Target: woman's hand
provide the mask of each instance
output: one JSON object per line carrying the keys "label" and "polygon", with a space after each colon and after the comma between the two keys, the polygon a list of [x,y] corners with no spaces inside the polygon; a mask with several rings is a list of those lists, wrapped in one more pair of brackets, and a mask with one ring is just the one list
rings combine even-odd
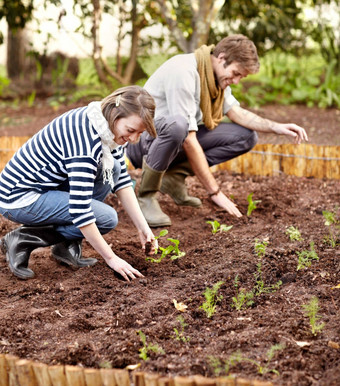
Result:
{"label": "woman's hand", "polygon": [[143,250],[147,255],[154,254],[155,254],[158,248],[158,242],[154,235],[149,227],[144,230],[140,230],[138,231]]}
{"label": "woman's hand", "polygon": [[128,263],[124,260],[115,255],[116,256],[105,260],[109,267],[111,268],[118,273],[127,281],[129,281],[137,278],[138,277],[145,277],[138,270],[134,268]]}

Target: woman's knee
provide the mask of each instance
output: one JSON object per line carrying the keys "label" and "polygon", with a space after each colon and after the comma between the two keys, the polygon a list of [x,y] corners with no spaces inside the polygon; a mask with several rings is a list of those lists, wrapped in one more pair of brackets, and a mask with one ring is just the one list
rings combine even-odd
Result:
{"label": "woman's knee", "polygon": [[101,234],[105,234],[107,233],[116,227],[118,223],[118,215],[114,208],[111,207],[105,204],[105,210],[100,211],[100,213],[96,213],[96,224]]}

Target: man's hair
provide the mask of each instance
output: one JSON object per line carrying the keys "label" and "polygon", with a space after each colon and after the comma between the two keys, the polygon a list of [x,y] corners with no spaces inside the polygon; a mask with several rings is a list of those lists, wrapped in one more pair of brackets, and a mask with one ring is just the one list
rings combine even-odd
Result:
{"label": "man's hair", "polygon": [[221,53],[223,53],[225,58],[225,66],[229,65],[233,62],[239,63],[244,70],[251,74],[258,73],[260,65],[256,47],[254,43],[250,39],[245,36],[240,34],[237,34],[226,37],[219,42],[213,50],[212,53],[216,58]]}
{"label": "man's hair", "polygon": [[102,112],[105,118],[108,122],[111,130],[113,129],[114,123],[117,119],[126,118],[132,115],[136,115],[140,116],[144,123],[147,131],[153,138],[157,136],[153,120],[155,112],[155,102],[152,96],[144,89],[142,87],[133,85],[120,88],[116,90],[111,94],[103,99],[101,105]]}

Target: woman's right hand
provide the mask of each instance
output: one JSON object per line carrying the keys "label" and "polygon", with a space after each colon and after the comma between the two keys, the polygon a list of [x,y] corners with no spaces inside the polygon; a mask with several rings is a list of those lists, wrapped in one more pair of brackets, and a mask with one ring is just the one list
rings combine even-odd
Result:
{"label": "woman's right hand", "polygon": [[115,255],[114,257],[105,260],[109,267],[111,268],[118,273],[127,281],[129,281],[137,278],[138,277],[145,277],[138,270],[134,268],[128,263],[124,260]]}

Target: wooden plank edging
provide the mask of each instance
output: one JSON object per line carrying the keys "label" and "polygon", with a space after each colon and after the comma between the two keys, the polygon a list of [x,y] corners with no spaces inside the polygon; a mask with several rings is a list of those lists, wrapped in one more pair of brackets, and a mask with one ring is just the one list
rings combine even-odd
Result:
{"label": "wooden plank edging", "polygon": [[79,366],[63,365],[49,365],[25,359],[21,359],[16,356],[8,354],[0,354],[0,386],[133,386],[240,386],[273,386],[273,383],[267,381],[251,380],[243,378],[232,377],[226,377],[208,378],[200,375],[165,377],[157,374],[138,371],[134,371],[130,372],[125,369],[104,369],[84,368]]}
{"label": "wooden plank edging", "polygon": [[[214,171],[221,170],[225,170],[236,173],[247,175],[275,176],[283,173],[289,175],[333,179],[340,179],[340,146],[324,146],[309,144],[283,144],[279,145],[271,144],[257,144],[250,152],[211,168]],[[14,154],[30,137],[0,137],[0,172]]]}

